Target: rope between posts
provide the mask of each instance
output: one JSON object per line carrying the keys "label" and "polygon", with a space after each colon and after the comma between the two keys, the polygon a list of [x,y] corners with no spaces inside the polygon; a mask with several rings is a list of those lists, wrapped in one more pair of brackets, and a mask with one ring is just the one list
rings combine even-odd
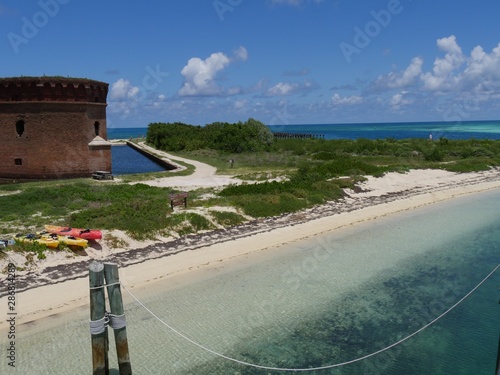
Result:
{"label": "rope between posts", "polygon": [[99,285],[101,286],[89,287],[90,291],[91,290],[101,289],[106,287],[109,286],[119,285],[121,284],[120,281],[117,282],[109,284]]}
{"label": "rope between posts", "polygon": [[276,371],[304,372],[311,371],[315,371],[335,368],[358,362],[364,360],[382,353],[401,344],[429,327],[445,316],[459,305],[474,292],[485,282],[500,268],[500,264],[498,264],[486,277],[469,292],[457,302],[433,320],[414,332],[402,339],[384,348],[361,357],[340,363],[318,367],[310,368],[280,368],[250,363],[226,356],[200,344],[178,331],[163,320],[147,307],[123,285],[122,286],[138,304],[167,328],[182,338],[203,350],[216,356],[238,364],[260,369]]}

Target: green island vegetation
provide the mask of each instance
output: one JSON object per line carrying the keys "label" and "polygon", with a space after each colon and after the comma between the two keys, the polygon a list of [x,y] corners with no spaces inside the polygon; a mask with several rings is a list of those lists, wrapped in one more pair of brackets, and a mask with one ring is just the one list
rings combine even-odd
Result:
{"label": "green island vegetation", "polygon": [[[158,150],[209,164],[216,167],[219,174],[230,175],[244,180],[244,184],[208,189],[198,189],[189,193],[188,209],[171,210],[167,196],[175,191],[169,188],[151,187],[139,181],[157,177],[167,177],[171,172],[137,175],[124,177],[122,182],[104,183],[88,179],[31,182],[0,185],[0,238],[10,238],[17,233],[28,233],[43,229],[43,224],[57,224],[65,226],[119,230],[138,240],[153,239],[159,236],[181,235],[241,224],[249,219],[273,216],[293,212],[341,198],[344,188],[352,188],[367,175],[381,176],[390,171],[403,173],[411,169],[436,168],[460,173],[485,170],[500,165],[500,141],[473,139],[469,140],[389,139],[326,140],[322,139],[276,139],[267,126],[256,120],[250,120],[233,124],[217,122],[203,127],[179,123],[151,123],[148,128],[146,143]],[[107,238],[113,246],[124,246],[123,241],[111,235]],[[24,251],[30,247],[15,244],[14,249]],[[40,249],[30,249],[41,257]],[[192,173],[192,166],[183,173]]]}

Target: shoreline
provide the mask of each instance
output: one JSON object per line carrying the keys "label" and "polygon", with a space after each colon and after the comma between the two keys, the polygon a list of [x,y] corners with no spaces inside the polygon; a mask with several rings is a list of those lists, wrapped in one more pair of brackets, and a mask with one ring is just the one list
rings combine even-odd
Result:
{"label": "shoreline", "polygon": [[[254,220],[240,226],[191,235],[148,245],[142,248],[107,254],[101,261],[118,263],[120,271],[120,279],[128,289],[154,293],[155,288],[159,287],[157,281],[172,280],[171,287],[193,282],[223,271],[222,268],[244,267],[247,262],[260,262],[277,253],[284,245],[386,216],[467,195],[500,188],[500,170],[494,169],[487,172],[459,174],[436,170],[414,170],[404,174],[389,174],[381,178],[370,178],[359,186],[359,191],[346,190],[346,198],[303,211],[270,218]],[[16,296],[19,307],[17,316],[20,324],[31,322],[56,314],[61,314],[88,305],[88,265],[97,258],[67,264],[55,264],[38,271],[16,277]],[[6,328],[7,312],[5,307],[0,313],[0,330]],[[4,294],[0,299],[0,304],[7,306],[7,299]]]}

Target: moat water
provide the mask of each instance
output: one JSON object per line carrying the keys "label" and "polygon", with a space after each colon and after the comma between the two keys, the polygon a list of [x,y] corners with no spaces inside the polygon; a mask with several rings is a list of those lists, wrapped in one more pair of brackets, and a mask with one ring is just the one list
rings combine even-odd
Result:
{"label": "moat water", "polygon": [[165,171],[164,167],[148,158],[132,148],[132,147],[125,145],[114,145],[112,148],[112,171],[114,175],[136,174],[143,173],[158,172]]}

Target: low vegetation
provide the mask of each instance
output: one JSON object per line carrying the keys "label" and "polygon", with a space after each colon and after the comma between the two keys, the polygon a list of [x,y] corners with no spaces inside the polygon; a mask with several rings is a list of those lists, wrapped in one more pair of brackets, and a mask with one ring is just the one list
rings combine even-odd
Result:
{"label": "low vegetation", "polygon": [[[267,217],[296,211],[343,197],[343,188],[353,186],[367,175],[380,176],[389,171],[403,172],[413,168],[437,168],[455,172],[481,171],[500,164],[500,141],[484,140],[413,139],[399,140],[390,139],[374,140],[274,139],[267,126],[250,118],[247,122],[234,124],[216,123],[201,127],[182,124],[150,124],[146,141],[158,149],[211,164],[221,173],[236,176],[248,182],[241,185],[228,186],[223,189],[203,190],[190,192],[189,209],[205,209],[206,215],[188,211],[179,213],[170,209],[168,199],[171,189],[154,187],[139,183],[101,183],[85,179],[61,181],[37,182],[0,185],[0,237],[40,230],[48,223],[79,227],[125,230],[131,237],[141,240],[174,233],[180,235],[240,224],[250,217]],[[210,209],[216,206],[232,207],[233,212]],[[28,249],[39,257],[43,256],[35,249]],[[140,176],[130,177],[125,182],[133,181]]]}

